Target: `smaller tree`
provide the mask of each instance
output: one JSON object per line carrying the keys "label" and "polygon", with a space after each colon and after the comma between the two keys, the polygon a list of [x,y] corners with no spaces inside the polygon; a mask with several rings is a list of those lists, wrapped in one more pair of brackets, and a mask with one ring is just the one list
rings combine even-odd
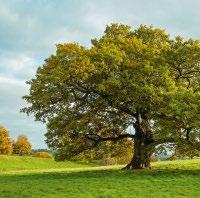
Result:
{"label": "smaller tree", "polygon": [[19,135],[17,139],[15,143],[14,141],[13,148],[13,153],[16,154],[23,156],[24,155],[28,155],[30,154],[32,150],[32,146],[27,137],[23,135]]}
{"label": "smaller tree", "polygon": [[11,155],[13,150],[12,143],[11,139],[10,139],[8,130],[3,127],[0,126],[0,154],[2,154]]}

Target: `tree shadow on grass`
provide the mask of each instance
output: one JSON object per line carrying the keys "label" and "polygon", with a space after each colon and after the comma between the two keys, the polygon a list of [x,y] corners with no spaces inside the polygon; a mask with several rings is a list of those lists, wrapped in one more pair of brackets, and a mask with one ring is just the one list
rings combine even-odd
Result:
{"label": "tree shadow on grass", "polygon": [[6,174],[0,174],[0,180],[1,182],[7,180],[16,180],[20,181],[23,177],[23,181],[28,180],[28,181],[38,179],[68,179],[73,180],[86,178],[84,179],[101,179],[103,180],[108,178],[123,179],[129,178],[139,179],[143,179],[148,177],[159,178],[163,177],[164,178],[185,177],[200,177],[200,168],[198,171],[197,169],[193,170],[173,169],[156,169],[154,170],[130,170],[126,171],[118,170],[87,170],[83,171],[67,172],[50,172],[38,173]]}
{"label": "tree shadow on grass", "polygon": [[111,198],[126,197],[126,198],[131,197],[135,198],[139,197],[143,198],[144,197],[187,197],[188,193],[190,193],[191,197],[198,197],[199,193],[200,178],[200,170],[195,170],[159,169],[154,170],[136,170],[132,171],[112,170],[97,170],[69,172],[55,172],[37,173],[15,174],[0,175],[0,197],[14,197],[18,198],[25,197],[29,198],[30,197],[36,198],[40,197],[49,198],[67,198],[65,197],[75,198],[79,197],[90,198],[96,197],[101,198],[107,197]]}

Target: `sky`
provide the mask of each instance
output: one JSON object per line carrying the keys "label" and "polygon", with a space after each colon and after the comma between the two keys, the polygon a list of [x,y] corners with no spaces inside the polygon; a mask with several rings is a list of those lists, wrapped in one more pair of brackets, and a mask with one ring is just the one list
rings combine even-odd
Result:
{"label": "sky", "polygon": [[106,26],[112,23],[121,23],[129,25],[133,28],[137,28],[140,24],[151,25],[164,29],[173,37],[179,34],[185,38],[200,39],[200,11],[199,13],[200,4],[200,0],[103,0],[0,0],[0,124],[8,129],[12,138],[15,139],[18,135],[23,134],[29,138],[34,148],[47,148],[44,135],[46,130],[45,125],[39,122],[35,122],[33,116],[27,116],[26,114],[20,113],[20,109],[26,105],[21,96],[28,94],[30,88],[24,83],[34,77],[37,67],[43,64],[46,58],[55,52],[55,45],[59,43],[70,42],[78,42],[83,45],[90,46],[90,40],[101,36]]}

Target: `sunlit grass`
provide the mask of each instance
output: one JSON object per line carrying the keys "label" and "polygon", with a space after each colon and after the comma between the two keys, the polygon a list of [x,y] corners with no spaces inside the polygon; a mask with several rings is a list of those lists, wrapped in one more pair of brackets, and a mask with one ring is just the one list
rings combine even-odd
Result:
{"label": "sunlit grass", "polygon": [[28,157],[12,156],[6,156],[0,155],[0,173],[3,172],[9,172],[11,171],[16,172],[32,170],[39,170],[40,173],[40,170],[53,169],[58,169],[75,168],[79,168],[95,166],[94,164],[89,164],[85,163],[68,161],[66,162],[57,162],[52,159],[48,159],[32,157]]}
{"label": "sunlit grass", "polygon": [[[34,168],[33,164],[27,165],[28,168],[23,170],[18,167],[16,169],[9,167],[10,163],[2,166],[7,166],[7,171],[2,172],[0,175],[0,197],[4,198],[5,197],[19,198],[23,197],[52,198],[76,198],[80,197],[89,198],[98,197],[96,198],[122,197],[141,198],[146,197],[150,198],[165,197],[169,197],[180,198],[178,197],[196,198],[200,197],[200,159],[193,160],[171,161],[153,163],[152,170],[144,170],[124,171],[120,170],[121,166],[117,166],[99,167],[89,164],[70,162],[63,162],[59,165],[55,162],[50,160],[26,158],[29,162],[36,160],[37,168]],[[4,161],[1,158],[0,163],[0,169]],[[22,165],[21,159],[15,159],[11,158],[10,160],[19,160]]]}

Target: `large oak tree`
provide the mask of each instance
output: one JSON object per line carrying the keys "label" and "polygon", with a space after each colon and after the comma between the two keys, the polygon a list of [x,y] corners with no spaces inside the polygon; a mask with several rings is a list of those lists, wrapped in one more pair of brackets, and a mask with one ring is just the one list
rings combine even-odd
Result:
{"label": "large oak tree", "polygon": [[[45,64],[37,70],[36,77],[28,82],[31,86],[29,95],[23,96],[30,105],[22,110],[27,113],[34,113],[36,120],[47,122],[47,142],[50,147],[63,150],[69,144],[73,146],[72,153],[76,154],[86,149],[90,149],[97,146],[101,141],[117,141],[126,138],[132,139],[134,143],[134,153],[133,160],[125,167],[129,169],[136,168],[144,168],[150,166],[150,157],[154,150],[156,145],[164,143],[173,143],[180,146],[182,141],[196,148],[199,148],[200,107],[199,103],[200,95],[199,89],[200,45],[199,41],[190,39],[186,41],[179,37],[172,39],[163,30],[151,27],[141,25],[138,29],[132,30],[129,26],[116,24],[107,27],[101,38],[92,40],[91,48],[87,48],[76,43],[72,43],[58,44],[56,54],[51,55],[45,62]],[[134,128],[134,133],[128,133],[127,128],[131,126]]]}

